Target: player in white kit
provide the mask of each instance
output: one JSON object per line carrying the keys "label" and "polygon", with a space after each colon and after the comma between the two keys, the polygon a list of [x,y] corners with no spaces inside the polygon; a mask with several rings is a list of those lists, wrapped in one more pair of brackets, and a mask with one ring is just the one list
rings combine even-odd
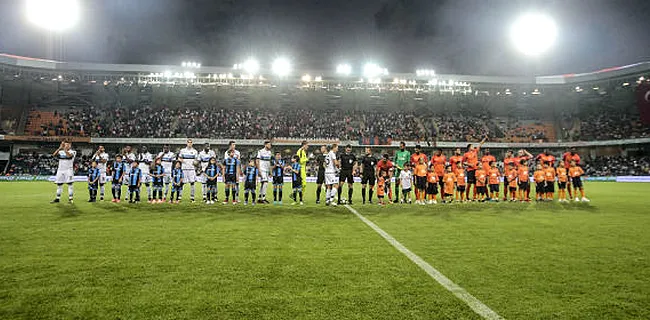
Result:
{"label": "player in white kit", "polygon": [[193,204],[195,201],[195,191],[196,173],[195,168],[198,161],[198,151],[193,148],[193,143],[192,139],[187,139],[187,146],[179,151],[178,158],[182,163],[183,179],[183,184],[190,183],[190,199]]}
{"label": "player in white kit", "polygon": [[235,141],[229,141],[228,149],[225,151],[224,155],[224,159],[226,159],[230,157],[229,153],[231,149],[234,153],[234,158],[235,158],[241,161],[241,156],[239,151],[235,149],[236,146]]}
{"label": "player in white kit", "polygon": [[338,174],[340,165],[337,156],[338,148],[338,144],[333,144],[325,158],[325,174],[326,196],[326,205],[337,206],[337,201],[336,199],[337,195],[337,190],[339,179]]}
{"label": "player in white kit", "polygon": [[104,145],[99,145],[98,149],[91,159],[97,162],[97,167],[100,172],[99,182],[100,190],[100,201],[103,201],[104,199],[105,186],[107,174],[106,170],[107,168],[107,163],[109,159],[109,155],[105,151]]}
{"label": "player in white kit", "polygon": [[257,154],[256,161],[256,166],[258,170],[260,178],[260,188],[258,200],[258,203],[269,203],[266,199],[266,192],[269,180],[270,175],[272,155],[271,148],[271,141],[264,141],[264,148],[259,150]]}
{"label": "player in white kit", "polygon": [[153,157],[146,146],[141,146],[140,151],[137,158],[138,162],[138,167],[141,171],[141,184],[144,184],[147,190],[148,202],[151,203],[152,199],[152,193],[151,184],[152,178],[150,174],[150,169],[153,162]]}
{"label": "player in white kit", "polygon": [[74,176],[74,160],[76,156],[76,152],[71,147],[71,142],[63,141],[55,152],[51,155],[58,160],[58,166],[56,174],[55,183],[57,185],[56,198],[50,203],[59,203],[63,188],[63,184],[68,184],[69,203],[73,203],[73,196],[74,192],[73,188]]}
{"label": "player in white kit", "polygon": [[[201,174],[197,180],[202,183],[202,192],[203,200],[205,203],[208,189],[207,183],[207,179],[205,175],[205,171],[209,163],[211,158],[216,158],[216,154],[215,151],[210,149],[210,143],[206,142],[203,149],[199,153],[198,157],[200,162],[201,170]],[[217,199],[212,199],[215,200]]]}
{"label": "player in white kit", "polygon": [[130,145],[126,145],[122,153],[124,162],[127,166],[127,170],[126,168],[125,174],[127,177],[130,173],[131,167],[131,163],[137,160],[137,158]]}
{"label": "player in white kit", "polygon": [[166,203],[166,198],[168,194],[169,190],[169,186],[171,182],[171,174],[174,162],[176,159],[176,155],[170,151],[170,146],[166,143],[163,147],[163,151],[158,154],[156,158],[161,160],[161,165],[163,166],[164,172],[163,179],[165,186],[164,192],[163,199]]}

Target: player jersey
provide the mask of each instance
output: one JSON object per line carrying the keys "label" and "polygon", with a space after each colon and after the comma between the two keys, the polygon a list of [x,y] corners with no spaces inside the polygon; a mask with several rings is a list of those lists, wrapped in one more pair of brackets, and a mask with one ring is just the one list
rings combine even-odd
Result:
{"label": "player jersey", "polygon": [[316,161],[318,170],[318,173],[324,173],[325,169],[325,155],[321,154],[316,157]]}
{"label": "player jersey", "polygon": [[421,177],[425,177],[427,173],[427,165],[425,164],[417,164],[414,169],[414,172],[415,176]]}
{"label": "player jersey", "polygon": [[512,187],[516,187],[517,181],[517,170],[513,168],[512,168],[507,171],[507,177],[508,185]]}
{"label": "player jersey", "polygon": [[102,152],[102,153],[94,155],[93,160],[97,162],[97,168],[101,171],[99,172],[104,173],[106,172],[107,164],[109,159],[109,155],[105,152]]}
{"label": "player jersey", "polygon": [[123,176],[126,170],[127,165],[123,162],[114,161],[113,165],[112,166],[112,174],[113,180],[117,180]]}
{"label": "player jersey", "polygon": [[486,185],[487,181],[487,174],[482,168],[478,168],[480,169],[477,169],[475,174],[476,180],[476,186],[480,186],[482,187]]}
{"label": "player jersey", "polygon": [[505,157],[503,163],[504,163],[504,167],[505,169],[514,168],[518,167],[519,163],[515,157]]}
{"label": "player jersey", "polygon": [[556,170],[557,176],[559,182],[567,182],[568,180],[568,174],[566,169],[562,167],[558,167]]}
{"label": "player jersey", "polygon": [[99,168],[93,168],[91,167],[88,171],[89,184],[90,183],[96,183],[99,181],[94,181],[99,178],[100,174],[100,172]]}
{"label": "player jersey", "polygon": [[223,161],[225,173],[224,174],[234,175],[237,174],[237,167],[239,166],[240,162],[237,158],[231,157],[226,159]]}
{"label": "player jersey", "polygon": [[208,162],[208,164],[204,170],[205,173],[208,178],[215,178],[218,174],[218,166],[215,164],[209,164]]}
{"label": "player jersey", "polygon": [[486,171],[486,172],[490,170],[490,162],[492,162],[496,161],[496,159],[493,155],[489,154],[491,155],[484,155],[481,159],[482,166],[484,171]]}
{"label": "player jersey", "polygon": [[545,181],[545,176],[544,171],[540,170],[536,170],[533,175],[534,179],[535,182],[540,183]]}
{"label": "player jersey", "polygon": [[377,181],[377,195],[383,197],[385,193],[386,179],[383,177],[379,177]]}
{"label": "player jersey", "polygon": [[[427,182],[430,184],[434,184],[438,183],[438,176],[435,172],[431,171],[428,171],[427,174]],[[444,174],[443,175],[444,177]]]}
{"label": "player jersey", "polygon": [[444,186],[444,193],[447,194],[453,194],[454,190],[455,183],[457,179],[455,175],[452,173],[447,173],[443,176]]}
{"label": "player jersey", "polygon": [[76,156],[76,151],[72,150],[68,150],[69,156],[68,156],[64,150],[60,150],[58,153],[56,158],[58,159],[58,165],[57,172],[72,171],[73,171],[74,167],[74,160]]}
{"label": "player jersey", "polygon": [[410,151],[404,150],[397,150],[395,154],[394,159],[394,163],[397,168],[401,170],[406,162],[410,161],[411,155]]}
{"label": "player jersey", "polygon": [[152,182],[156,184],[158,183],[162,183],[163,181],[163,176],[162,176],[165,172],[165,170],[162,164],[155,164],[152,170]]}
{"label": "player jersey", "polygon": [[467,165],[467,171],[473,171],[477,169],[478,161],[478,153],[476,149],[475,150],[469,151],[464,154],[464,161]]}
{"label": "player jersey", "polygon": [[455,176],[457,181],[457,185],[460,186],[465,186],[466,184],[466,173],[464,169],[457,169]]}
{"label": "player jersey", "polygon": [[551,167],[543,169],[544,173],[545,179],[547,182],[551,182],[555,181],[555,170]]}
{"label": "player jersey", "polygon": [[128,153],[123,156],[123,163],[124,161],[126,165],[125,172],[127,174],[130,172],[131,168],[131,163],[137,159],[136,155],[135,154],[131,152],[132,153]]}
{"label": "player jersey", "polygon": [[246,168],[245,175],[245,181],[250,183],[251,182],[255,183],[259,172],[257,168],[254,166],[249,166]]}
{"label": "player jersey", "polygon": [[570,167],[570,163],[571,161],[575,161],[576,165],[580,164],[580,157],[577,153],[572,155],[570,152],[567,152],[563,154],[564,165],[568,170]]}
{"label": "player jersey", "polygon": [[336,161],[337,159],[336,153],[332,151],[330,151],[325,158],[325,173],[337,173]]}
{"label": "player jersey", "polygon": [[529,169],[527,166],[520,166],[518,169],[518,181],[521,183],[525,182],[529,182],[530,178]]}
{"label": "player jersey", "polygon": [[292,164],[292,170],[298,171],[298,173],[294,172],[292,172],[292,182],[296,183],[301,182],[301,178],[300,174],[301,166],[299,162],[296,162]]}
{"label": "player jersey", "polygon": [[399,178],[402,189],[408,189],[412,187],[412,182],[413,174],[408,170],[401,170]]}
{"label": "player jersey", "polygon": [[[444,176],[444,171],[446,162],[446,158],[444,154],[442,154],[438,156],[437,155],[433,155],[431,159],[431,164],[433,167],[435,174],[439,176],[440,177]],[[452,168],[452,172],[454,168]],[[455,167],[455,165],[452,166]]]}
{"label": "player jersey", "polygon": [[259,161],[259,170],[263,172],[268,172],[271,170],[271,166],[272,154],[271,150],[266,150],[268,149],[264,148],[260,150],[259,150],[256,157]]}
{"label": "player jersey", "polygon": [[410,161],[411,165],[415,166],[419,164],[419,160],[422,159],[424,159],[424,163],[426,163],[428,162],[428,158],[426,154],[422,153],[415,153],[411,155]]}
{"label": "player jersey", "polygon": [[552,155],[547,155],[543,153],[537,156],[538,161],[539,160],[543,163],[548,163],[552,166],[553,165],[555,161],[555,157]]}
{"label": "player jersey", "polygon": [[217,158],[216,157],[216,153],[212,150],[208,150],[207,153],[205,150],[201,150],[198,155],[198,158],[200,162],[201,168],[201,169],[204,173],[209,164],[210,159],[213,157]]}
{"label": "player jersey", "polygon": [[152,155],[151,153],[147,152],[145,153],[141,153],[138,155],[139,167],[138,165],[139,168],[142,172],[142,174],[149,174],[151,164],[153,160]]}
{"label": "player jersey", "polygon": [[391,169],[395,168],[394,167],[393,163],[391,161],[382,159],[378,162],[377,167],[379,169],[379,173],[384,172],[389,173]]}
{"label": "player jersey", "polygon": [[489,176],[488,179],[488,183],[491,184],[498,184],[499,182],[499,178],[501,175],[498,169],[496,168],[490,168],[488,171]]}
{"label": "player jersey", "polygon": [[341,170],[344,171],[352,171],[354,164],[357,160],[355,155],[351,153],[343,153],[339,155],[340,161]]}
{"label": "player jersey", "polygon": [[573,178],[576,178],[582,176],[584,173],[583,169],[577,166],[573,167],[570,167],[569,170],[569,176]]}
{"label": "player jersey", "polygon": [[364,175],[374,175],[375,165],[376,165],[378,161],[376,157],[374,155],[370,155],[366,154],[361,160],[363,169]]}
{"label": "player jersey", "polygon": [[449,161],[452,167],[452,172],[456,172],[457,168],[457,164],[463,161],[463,156],[461,155],[454,155],[449,158]]}
{"label": "player jersey", "polygon": [[142,170],[139,169],[141,168],[135,167],[137,168],[132,168],[129,174],[129,186],[137,186],[140,181],[141,181],[142,177]]}
{"label": "player jersey", "polygon": [[279,160],[275,159],[274,161],[273,159],[273,164],[272,175],[275,177],[283,177],[283,172],[285,164],[286,163],[282,160]]}
{"label": "player jersey", "polygon": [[175,184],[179,184],[181,183],[184,176],[183,170],[180,168],[174,168],[171,173],[172,178],[172,182]]}
{"label": "player jersey", "polygon": [[157,157],[161,159],[161,163],[164,169],[165,173],[170,173],[172,172],[173,162],[175,161],[176,157],[174,153],[170,151],[166,153],[160,152]]}
{"label": "player jersey", "polygon": [[301,168],[306,166],[307,163],[309,159],[305,150],[301,148],[296,153],[296,154],[299,158],[299,163],[301,164]]}
{"label": "player jersey", "polygon": [[178,156],[182,163],[182,169],[185,170],[194,170],[194,161],[199,159],[198,158],[198,153],[196,149],[192,148],[187,148],[187,147],[180,150]]}

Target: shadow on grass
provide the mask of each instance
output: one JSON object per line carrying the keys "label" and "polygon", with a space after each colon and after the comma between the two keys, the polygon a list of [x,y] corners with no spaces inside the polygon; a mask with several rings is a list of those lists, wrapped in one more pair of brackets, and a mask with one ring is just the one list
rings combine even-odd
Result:
{"label": "shadow on grass", "polygon": [[59,213],[60,218],[74,218],[78,217],[81,212],[78,207],[74,204],[64,203],[58,203],[57,206]]}

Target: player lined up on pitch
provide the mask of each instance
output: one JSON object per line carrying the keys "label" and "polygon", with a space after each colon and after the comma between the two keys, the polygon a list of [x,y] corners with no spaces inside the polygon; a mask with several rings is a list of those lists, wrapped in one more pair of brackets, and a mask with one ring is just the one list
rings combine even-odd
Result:
{"label": "player lined up on pitch", "polygon": [[[464,153],[458,147],[448,159],[441,149],[435,149],[430,159],[417,144],[412,155],[406,148],[406,144],[402,141],[391,162],[389,154],[383,154],[381,158],[374,156],[370,147],[365,148],[365,155],[358,160],[349,144],[341,153],[337,144],[320,147],[320,155],[315,157],[317,172],[316,204],[320,203],[322,187],[326,189],[325,204],[335,206],[342,203],[353,204],[355,178],[360,178],[363,204],[372,204],[375,191],[379,204],[402,203],[428,204],[475,201],[500,201],[500,186],[503,181],[503,201],[531,201],[531,184],[534,184],[535,201],[553,201],[557,195],[558,202],[566,202],[570,200],[587,202],[582,181],[583,171],[579,164],[581,159],[573,148],[562,155],[562,163],[555,164],[556,158],[547,150],[535,157],[526,150],[508,151],[505,155],[502,169],[497,166],[496,158],[487,149],[481,150],[486,138],[477,145],[469,144]],[[273,189],[273,204],[280,205],[283,201],[285,175],[289,175],[293,186],[289,196],[294,204],[304,204],[303,197],[306,186],[307,141],[303,144],[287,164],[280,152],[272,153],[271,141],[266,141],[254,159],[242,163],[234,142],[230,142],[223,160],[219,161],[207,142],[201,151],[194,150],[192,139],[188,139],[186,145],[176,155],[167,144],[155,157],[143,145],[136,156],[129,145],[109,163],[109,156],[101,145],[93,155],[91,167],[88,172],[89,202],[104,201],[105,185],[111,182],[112,202],[121,202],[123,186],[129,192],[126,196],[131,203],[141,202],[141,190],[144,185],[149,203],[180,203],[185,190],[189,185],[190,201],[195,203],[195,183],[201,183],[204,203],[211,204],[218,202],[218,181],[223,182],[225,197],[223,204],[239,204],[240,182],[244,182],[244,204],[268,203],[266,195],[268,183]],[[57,185],[56,197],[52,202],[59,202],[64,184],[68,185],[69,202],[73,202],[74,162],[76,154],[70,142],[63,141],[53,155],[60,161],[55,181]],[[347,199],[339,196],[347,184]],[[529,163],[536,163],[533,170],[529,169]]]}

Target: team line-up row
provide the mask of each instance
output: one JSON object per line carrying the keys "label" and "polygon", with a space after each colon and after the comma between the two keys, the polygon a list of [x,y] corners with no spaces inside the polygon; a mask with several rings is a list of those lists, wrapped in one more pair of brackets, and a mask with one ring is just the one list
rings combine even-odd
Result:
{"label": "team line-up row", "polygon": [[[355,176],[361,176],[362,200],[371,203],[376,184],[379,205],[385,204],[385,196],[392,203],[391,179],[395,178],[395,202],[412,203],[411,192],[415,192],[415,204],[437,204],[438,194],[443,202],[460,201],[498,201],[500,180],[504,185],[504,200],[517,201],[530,201],[530,177],[528,162],[533,156],[525,150],[519,150],[516,157],[510,152],[505,156],[503,172],[496,165],[496,160],[486,149],[479,164],[478,155],[484,140],[476,147],[468,145],[465,155],[458,148],[448,161],[440,149],[433,154],[430,162],[418,145],[412,155],[402,142],[393,160],[386,154],[378,160],[369,147],[360,162],[353,153],[349,144],[341,154],[337,145],[322,146],[320,155],[316,159],[318,170],[316,197],[319,204],[322,185],[325,184],[327,205],[341,204],[336,190],[348,183],[348,197],[351,204]],[[239,154],[231,143],[221,162],[217,161],[215,153],[207,143],[200,152],[193,148],[192,140],[188,138],[187,145],[176,155],[166,146],[155,158],[143,147],[137,158],[128,146],[108,168],[108,155],[101,145],[94,155],[88,175],[89,202],[104,199],[104,188],[109,170],[114,202],[121,202],[122,185],[128,186],[130,202],[140,202],[140,185],[145,184],[149,203],[165,202],[171,186],[170,202],[180,202],[185,184],[190,184],[190,200],[194,203],[196,182],[202,183],[203,200],[210,204],[217,201],[217,181],[220,176],[225,184],[226,204],[231,196],[234,204],[239,203],[239,182],[244,182],[244,204],[248,204],[249,196],[253,205],[256,201],[257,181],[261,183],[258,202],[266,204],[266,185],[271,181],[273,188],[274,203],[281,203],[285,172],[290,174],[292,182],[292,201],[301,204],[306,184],[305,171],[308,145],[305,141],[287,165],[278,152],[272,157],[271,144],[267,141],[256,157],[243,166]],[[564,166],[552,167],[556,159],[546,151],[537,157],[539,163],[533,173],[537,201],[554,200],[556,181],[559,189],[559,201],[564,202],[572,198],[572,186],[576,193],[576,201],[587,202],[581,178],[584,172],[578,164],[579,156],[573,150],[564,154]],[[60,160],[56,180],[58,197],[52,202],[59,202],[63,184],[68,184],[69,200],[72,201],[72,164],[76,155],[69,142],[63,142],[53,154]],[[405,197],[399,201],[400,189]]]}

